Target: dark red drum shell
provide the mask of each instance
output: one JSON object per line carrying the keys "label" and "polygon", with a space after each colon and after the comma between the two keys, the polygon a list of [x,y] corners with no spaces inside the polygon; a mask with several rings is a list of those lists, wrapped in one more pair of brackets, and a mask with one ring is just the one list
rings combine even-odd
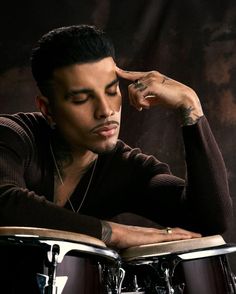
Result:
{"label": "dark red drum shell", "polygon": [[114,268],[118,270],[118,263],[120,266],[119,256],[116,252],[103,246],[97,241],[93,246],[90,236],[88,238],[89,242],[85,243],[87,237],[82,237],[82,243],[78,242],[78,234],[76,241],[72,242],[65,241],[65,237],[61,240],[53,233],[54,238],[50,239],[45,236],[40,238],[36,235],[28,234],[24,231],[25,236],[17,231],[11,236],[9,232],[5,232],[5,234],[0,235],[0,259],[1,263],[0,284],[0,293],[13,294],[23,293],[26,294],[41,294],[38,282],[38,274],[41,276],[50,274],[48,270],[51,260],[51,248],[55,245],[59,247],[58,251],[61,262],[56,264],[55,275],[56,279],[62,276],[69,277],[66,283],[62,294],[101,294],[106,293],[107,284],[108,284],[107,278],[104,274],[104,269]]}
{"label": "dark red drum shell", "polygon": [[173,293],[184,294],[236,294],[236,287],[234,278],[226,255],[236,251],[236,246],[233,244],[226,244],[221,235],[212,236],[187,240],[169,242],[138,246],[127,249],[120,253],[123,263],[122,265],[126,271],[123,287],[123,292],[131,292],[138,289],[146,294],[159,293],[170,293],[170,290],[167,290],[168,286],[173,288]]}

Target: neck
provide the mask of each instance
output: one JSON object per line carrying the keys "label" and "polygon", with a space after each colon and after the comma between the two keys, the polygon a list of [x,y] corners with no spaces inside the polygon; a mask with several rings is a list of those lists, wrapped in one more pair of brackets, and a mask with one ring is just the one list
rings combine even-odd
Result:
{"label": "neck", "polygon": [[72,171],[76,171],[77,175],[83,175],[89,168],[93,162],[97,159],[98,155],[89,150],[73,149],[63,140],[60,138],[54,136],[52,139],[51,146],[56,161],[62,177],[63,178],[67,175],[68,175],[74,172]]}
{"label": "neck", "polygon": [[[52,143],[50,143],[50,149],[52,156],[55,168],[54,193],[54,202],[58,205],[63,207],[68,200],[71,207],[74,212],[78,212],[83,204],[92,181],[96,166],[97,159],[97,155],[92,152],[88,152],[81,154],[81,152],[75,154],[74,156],[73,152],[63,152],[63,155],[67,155],[70,159],[71,164],[67,165],[67,167],[63,167],[63,160],[60,168],[59,163],[56,157],[53,148]],[[94,163],[92,171],[89,182],[81,202],[79,206],[76,211],[75,209],[71,201],[70,202],[70,197],[81,179],[83,175],[87,170],[90,167],[91,163]],[[61,149],[57,148],[57,154],[61,155],[60,154],[60,150]]]}
{"label": "neck", "polygon": [[92,152],[92,151],[88,151],[83,153],[79,152],[73,152],[72,154],[73,162],[73,166],[75,166],[80,172],[80,169],[82,173],[87,171],[87,170],[93,162],[97,159],[98,155]]}

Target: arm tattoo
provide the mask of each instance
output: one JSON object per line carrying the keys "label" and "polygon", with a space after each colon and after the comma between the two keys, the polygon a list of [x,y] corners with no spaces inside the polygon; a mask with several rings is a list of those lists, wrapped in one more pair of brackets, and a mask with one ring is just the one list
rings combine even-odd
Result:
{"label": "arm tattoo", "polygon": [[110,225],[107,221],[103,221],[103,220],[101,221],[102,227],[102,235],[101,239],[105,244],[110,242],[111,240],[112,233],[112,229]]}
{"label": "arm tattoo", "polygon": [[[182,107],[181,106],[180,111],[182,118],[182,122],[183,126],[192,125],[196,123],[197,123],[197,122],[200,118],[200,116],[198,116],[193,113],[194,109],[195,108],[191,106],[187,108],[186,107]],[[197,118],[193,118],[194,115]]]}

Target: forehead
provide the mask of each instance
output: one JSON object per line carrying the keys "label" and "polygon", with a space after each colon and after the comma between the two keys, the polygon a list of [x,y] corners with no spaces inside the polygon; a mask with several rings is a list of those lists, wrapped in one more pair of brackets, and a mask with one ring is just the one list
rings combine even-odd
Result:
{"label": "forehead", "polygon": [[105,85],[109,83],[117,77],[116,72],[116,65],[112,57],[108,57],[101,60],[94,62],[80,64],[76,64],[61,68],[54,71],[53,77],[53,81],[58,85],[63,86],[67,88],[82,87],[93,87]]}

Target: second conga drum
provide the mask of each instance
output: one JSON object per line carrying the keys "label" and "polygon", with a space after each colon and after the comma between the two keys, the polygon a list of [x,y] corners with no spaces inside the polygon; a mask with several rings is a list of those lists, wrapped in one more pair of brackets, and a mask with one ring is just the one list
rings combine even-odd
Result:
{"label": "second conga drum", "polygon": [[232,244],[226,244],[221,236],[215,235],[201,238],[178,241],[159,243],[134,247],[127,249],[120,253],[123,261],[122,265],[126,272],[124,281],[122,287],[122,293],[169,294],[236,294],[236,289],[234,276],[231,270],[227,258],[227,254],[231,253],[236,251],[236,246]]}
{"label": "second conga drum", "polygon": [[116,251],[108,249],[102,241],[85,235],[61,231],[36,228],[8,227],[0,227],[0,257],[1,263],[0,286],[0,293],[9,294],[17,294],[21,293],[28,294],[88,294],[119,293],[120,285],[123,277],[123,273],[120,267],[120,258]]}

